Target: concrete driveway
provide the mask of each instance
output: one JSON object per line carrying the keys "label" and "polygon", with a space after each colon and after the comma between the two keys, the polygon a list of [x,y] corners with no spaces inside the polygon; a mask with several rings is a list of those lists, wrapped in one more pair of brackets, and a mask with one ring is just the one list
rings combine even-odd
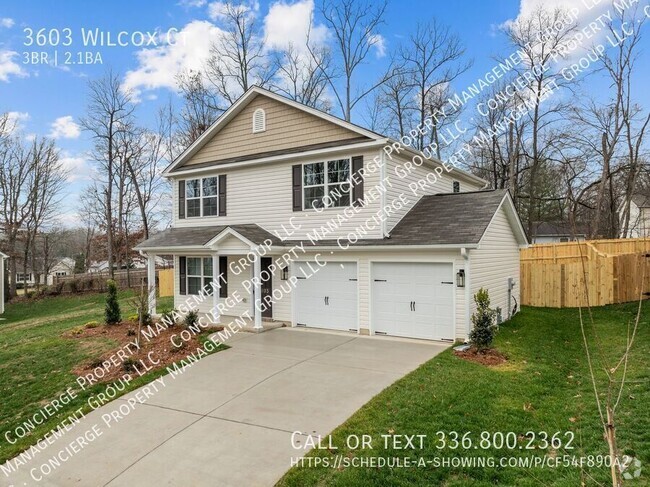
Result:
{"label": "concrete driveway", "polygon": [[[326,435],[384,388],[445,349],[447,345],[419,341],[398,340],[295,329],[279,329],[260,334],[239,333],[228,342],[232,348],[203,359],[175,378],[167,376],[93,412],[9,477],[8,485],[79,486],[208,486],[273,485],[290,467],[291,459],[303,456],[306,451],[293,449],[291,436],[296,430],[309,435]],[[70,454],[69,444],[83,435],[87,444],[77,452]],[[47,462],[57,454],[60,466]],[[0,484],[8,479],[0,473]],[[95,425],[95,434],[87,435]]]}

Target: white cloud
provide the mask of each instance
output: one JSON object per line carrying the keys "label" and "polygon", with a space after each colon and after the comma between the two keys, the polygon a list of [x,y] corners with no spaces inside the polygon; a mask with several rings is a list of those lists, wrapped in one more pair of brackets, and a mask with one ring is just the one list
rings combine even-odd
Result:
{"label": "white cloud", "polygon": [[79,137],[81,133],[80,126],[74,121],[72,116],[68,115],[57,118],[51,125],[51,130],[49,136],[56,139],[61,138],[74,139]]}
{"label": "white cloud", "polygon": [[264,20],[264,27],[267,46],[270,49],[286,49],[290,44],[299,52],[305,52],[308,32],[310,37],[310,44],[321,45],[325,43],[328,35],[328,29],[323,25],[312,25],[309,33],[309,28],[312,21],[314,6],[314,0],[303,0],[292,4],[288,4],[281,1],[271,5],[268,13]]}
{"label": "white cloud", "polygon": [[194,8],[202,7],[207,4],[207,0],[181,0],[178,4],[184,7],[196,7]]}
{"label": "white cloud", "polygon": [[196,20],[187,24],[174,38],[174,43],[149,49],[143,49],[136,53],[139,65],[137,69],[127,72],[125,77],[124,88],[131,90],[137,95],[144,90],[151,90],[161,88],[177,89],[176,76],[179,72],[186,70],[200,70],[203,66],[210,53],[210,45],[223,34],[222,30],[210,22]]}
{"label": "white cloud", "polygon": [[24,128],[24,124],[30,117],[29,113],[23,112],[12,111],[7,113],[8,119],[8,123],[9,131],[20,131]]}
{"label": "white cloud", "polygon": [[18,52],[7,50],[0,50],[0,81],[8,82],[10,76],[24,77],[28,75],[14,59],[18,56]]}
{"label": "white cloud", "polygon": [[67,174],[67,182],[84,181],[92,181],[95,175],[95,171],[84,155],[74,155],[66,151],[62,151],[60,161]]}
{"label": "white cloud", "polygon": [[376,58],[383,58],[386,54],[385,38],[379,34],[374,34],[369,37],[369,41],[370,43],[376,51]]}
{"label": "white cloud", "polygon": [[0,27],[9,28],[13,27],[15,24],[15,23],[14,19],[10,18],[0,18]]}

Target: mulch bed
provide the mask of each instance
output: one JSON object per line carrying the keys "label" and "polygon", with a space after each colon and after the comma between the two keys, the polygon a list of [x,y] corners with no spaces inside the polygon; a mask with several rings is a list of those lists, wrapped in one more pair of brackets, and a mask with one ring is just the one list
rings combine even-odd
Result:
{"label": "mulch bed", "polygon": [[[92,339],[96,338],[109,339],[117,342],[118,345],[87,362],[79,364],[71,372],[78,376],[84,376],[91,373],[98,367],[102,367],[101,363],[112,359],[121,362],[115,355],[118,350],[125,350],[128,357],[135,362],[135,366],[142,373],[163,368],[188,356],[201,347],[200,336],[195,334],[188,340],[181,339],[179,334],[186,328],[180,324],[164,330],[158,331],[156,335],[148,340],[144,336],[140,338],[139,351],[133,343],[136,338],[138,327],[137,323],[126,321],[113,325],[101,324],[95,327],[88,327],[82,326],[62,334],[66,338],[83,341],[90,339],[88,345],[92,345]],[[111,364],[102,371],[103,376],[97,381],[102,383],[118,380],[128,373],[132,376],[137,376],[139,372]],[[181,348],[175,347],[170,339],[176,334],[175,343],[185,343]],[[210,327],[209,333],[220,331],[224,327]],[[149,357],[158,364],[153,365],[148,358]],[[151,328],[156,330],[155,325]]]}
{"label": "mulch bed", "polygon": [[454,354],[462,359],[488,366],[493,366],[500,365],[507,362],[507,357],[495,349],[488,349],[480,352],[475,348],[471,348],[466,351],[454,351]]}

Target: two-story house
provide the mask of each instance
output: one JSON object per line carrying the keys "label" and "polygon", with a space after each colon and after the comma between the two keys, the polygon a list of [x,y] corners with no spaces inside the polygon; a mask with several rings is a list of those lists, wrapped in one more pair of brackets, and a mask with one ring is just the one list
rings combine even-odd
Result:
{"label": "two-story house", "polygon": [[326,328],[364,334],[379,334],[449,341],[468,337],[473,295],[481,286],[489,290],[493,307],[500,307],[502,319],[509,317],[519,302],[519,248],[528,242],[508,191],[483,191],[486,181],[459,169],[444,170],[442,162],[427,160],[415,151],[401,147],[388,138],[260,88],[251,88],[163,172],[173,185],[173,225],[137,246],[148,258],[152,281],[155,255],[174,254],[175,302],[178,306],[211,282],[221,282],[220,291],[197,305],[199,311],[216,315],[219,304],[223,315],[236,316],[249,312],[258,328],[264,319],[283,321],[293,326]]}

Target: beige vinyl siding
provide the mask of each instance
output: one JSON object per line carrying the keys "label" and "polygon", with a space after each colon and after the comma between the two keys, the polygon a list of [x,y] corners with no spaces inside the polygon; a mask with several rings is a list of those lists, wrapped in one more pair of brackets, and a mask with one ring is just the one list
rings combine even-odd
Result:
{"label": "beige vinyl siding", "polygon": [[387,229],[389,233],[395,226],[422,196],[440,193],[449,193],[453,191],[453,181],[460,181],[460,192],[477,191],[483,186],[461,177],[453,172],[449,173],[444,172],[442,177],[436,178],[433,184],[425,184],[427,175],[434,172],[430,165],[408,165],[409,160],[395,157],[391,159],[386,156],[386,177],[390,182],[386,196],[387,204],[405,194],[410,204],[393,214],[387,219]]}
{"label": "beige vinyl siding", "polygon": [[[358,138],[359,134],[322,119],[318,117],[263,95],[258,95],[187,162],[184,166],[268,152],[342,140]],[[253,112],[259,108],[265,109],[266,119],[266,130],[262,132],[252,133]]]}
{"label": "beige vinyl siding", "polygon": [[[276,231],[284,233],[284,229],[291,229],[291,222],[301,227],[291,239],[303,239],[315,228],[319,228],[342,212],[343,208],[332,208],[317,212],[313,210],[294,212],[292,206],[292,167],[295,162],[281,162],[270,164],[236,168],[221,172],[217,171],[203,174],[202,178],[223,174],[227,174],[227,216],[218,216],[178,219],[178,180],[173,180],[174,226],[179,227],[254,223],[271,232]],[[337,231],[330,233],[327,238],[344,237],[379,211],[381,203],[380,198],[366,205],[348,221],[342,223]],[[378,184],[380,180],[380,170],[366,174],[364,185],[367,193],[369,188]],[[312,158],[300,162],[316,162],[357,155],[362,155],[357,152],[322,158]],[[366,238],[381,238],[381,229],[378,224],[375,229],[370,231]],[[364,163],[377,157],[378,151],[363,153]]]}
{"label": "beige vinyl siding", "polygon": [[[482,287],[488,290],[492,308],[501,307],[504,320],[508,318],[507,304],[507,281],[510,276],[515,279],[513,294],[518,304],[519,309],[521,305],[520,287],[519,247],[505,211],[502,204],[487,229],[480,243],[479,248],[470,251],[471,279],[472,296]],[[476,309],[472,299],[471,313]],[[514,306],[514,300],[510,304]]]}

